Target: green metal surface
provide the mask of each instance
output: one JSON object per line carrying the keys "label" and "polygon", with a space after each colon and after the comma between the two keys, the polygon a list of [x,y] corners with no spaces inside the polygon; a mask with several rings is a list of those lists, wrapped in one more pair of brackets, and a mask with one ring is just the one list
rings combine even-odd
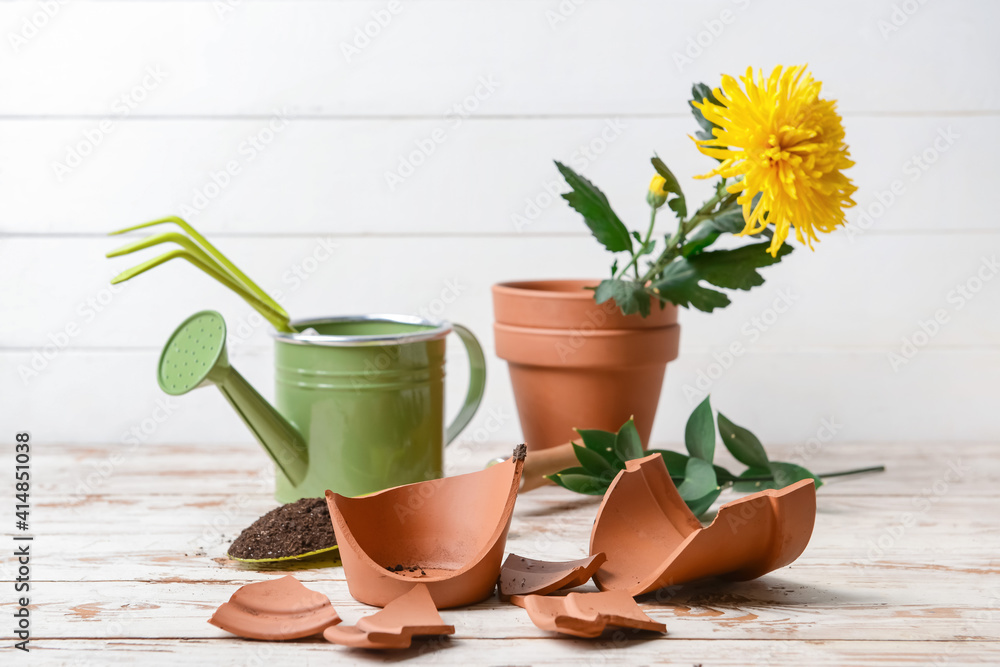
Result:
{"label": "green metal surface", "polygon": [[[276,398],[278,410],[300,429],[309,445],[310,467],[305,479],[298,484],[279,474],[276,480],[276,498],[282,502],[323,495],[327,489],[353,497],[395,486],[443,476],[443,448],[470,421],[482,399],[485,383],[485,362],[482,350],[474,336],[463,327],[455,326],[469,352],[472,383],[454,425],[444,427],[445,338],[388,345],[326,346],[291,343],[277,338],[275,364]],[[431,328],[389,321],[368,321],[327,323],[315,326],[321,336],[416,335]]]}

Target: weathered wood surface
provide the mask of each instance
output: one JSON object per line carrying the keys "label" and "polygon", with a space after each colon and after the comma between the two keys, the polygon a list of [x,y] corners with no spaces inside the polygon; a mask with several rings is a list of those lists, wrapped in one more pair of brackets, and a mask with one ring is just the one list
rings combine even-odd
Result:
{"label": "weathered wood surface", "polygon": [[[639,598],[648,613],[669,626],[666,638],[610,633],[595,642],[557,637],[535,628],[522,610],[492,599],[469,608],[442,612],[458,631],[451,640],[422,643],[407,653],[388,656],[349,651],[313,639],[286,644],[249,642],[231,637],[204,621],[241,584],[269,578],[282,570],[253,570],[224,558],[230,539],[259,515],[274,506],[265,458],[248,444],[202,448],[187,446],[151,446],[113,457],[123,446],[54,446],[38,449],[34,461],[33,651],[24,664],[298,664],[410,660],[443,664],[842,664],[997,664],[1000,660],[1000,567],[995,556],[1000,539],[1000,520],[995,511],[1000,470],[994,445],[942,446],[841,445],[813,454],[809,464],[819,471],[883,462],[888,473],[831,482],[820,491],[816,530],[806,554],[793,565],[750,583],[703,582]],[[537,558],[574,558],[585,553],[598,500],[547,487],[520,497],[506,550]],[[342,568],[295,569],[300,580],[329,596],[348,624],[370,611],[350,597]],[[473,470],[508,446],[489,446],[455,458],[450,473]],[[12,580],[10,549],[2,549],[0,580]],[[10,587],[4,584],[0,616],[9,617]],[[7,646],[10,628],[0,625]],[[793,459],[793,451],[775,453]]]}

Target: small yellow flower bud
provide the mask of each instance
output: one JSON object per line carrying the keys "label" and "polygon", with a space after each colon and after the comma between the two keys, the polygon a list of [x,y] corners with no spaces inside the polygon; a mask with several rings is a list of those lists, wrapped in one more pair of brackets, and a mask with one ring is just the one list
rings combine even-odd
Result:
{"label": "small yellow flower bud", "polygon": [[654,209],[658,209],[667,201],[668,193],[664,189],[665,179],[657,173],[652,179],[650,183],[646,199],[648,204]]}

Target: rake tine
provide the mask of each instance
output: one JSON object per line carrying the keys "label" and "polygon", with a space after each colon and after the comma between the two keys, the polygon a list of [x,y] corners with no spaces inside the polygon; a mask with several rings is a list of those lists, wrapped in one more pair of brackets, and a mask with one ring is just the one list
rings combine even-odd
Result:
{"label": "rake tine", "polygon": [[258,299],[243,286],[235,281],[227,274],[221,271],[212,264],[207,264],[195,254],[183,248],[176,248],[122,272],[112,279],[110,283],[115,284],[126,281],[175,258],[181,258],[186,260],[232,290],[248,303],[281,332],[292,332],[296,331],[290,326],[287,317],[275,311],[267,304]]}
{"label": "rake tine", "polygon": [[163,218],[131,226],[111,232],[108,235],[117,235],[162,224],[176,224],[215,258],[233,277],[242,282],[245,286],[256,294],[258,299],[268,304],[270,308],[288,318],[287,312],[274,299],[255,283],[220,251],[186,221],[176,215]]}

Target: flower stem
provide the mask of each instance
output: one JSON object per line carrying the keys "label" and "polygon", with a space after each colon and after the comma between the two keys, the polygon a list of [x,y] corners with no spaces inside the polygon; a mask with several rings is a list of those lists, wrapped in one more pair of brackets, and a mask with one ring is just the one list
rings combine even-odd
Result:
{"label": "flower stem", "polygon": [[680,253],[685,238],[701,223],[714,217],[727,210],[736,202],[737,194],[728,194],[724,188],[718,188],[715,195],[704,203],[687,221],[680,222],[677,230],[667,241],[667,246],[664,250],[643,276],[636,280],[643,284],[650,280],[668,266]]}
{"label": "flower stem", "polygon": [[[817,474],[816,476],[822,479],[868,473],[880,472],[884,472],[886,468],[882,465],[837,472]],[[769,476],[762,476],[742,477],[735,481],[744,482],[756,482],[775,481],[775,477],[773,475]]]}
{"label": "flower stem", "polygon": [[628,265],[626,265],[616,277],[620,277],[625,275],[629,268],[634,268],[635,279],[638,281],[640,278],[638,266],[638,261],[642,255],[642,251],[648,243],[652,235],[654,228],[657,211],[657,207],[651,207],[651,211],[649,225],[638,254],[634,254]]}
{"label": "flower stem", "polygon": [[875,466],[851,470],[820,474],[818,476],[821,478],[828,478],[846,476],[858,474],[877,472],[885,472],[885,465],[878,465],[880,466]]}

